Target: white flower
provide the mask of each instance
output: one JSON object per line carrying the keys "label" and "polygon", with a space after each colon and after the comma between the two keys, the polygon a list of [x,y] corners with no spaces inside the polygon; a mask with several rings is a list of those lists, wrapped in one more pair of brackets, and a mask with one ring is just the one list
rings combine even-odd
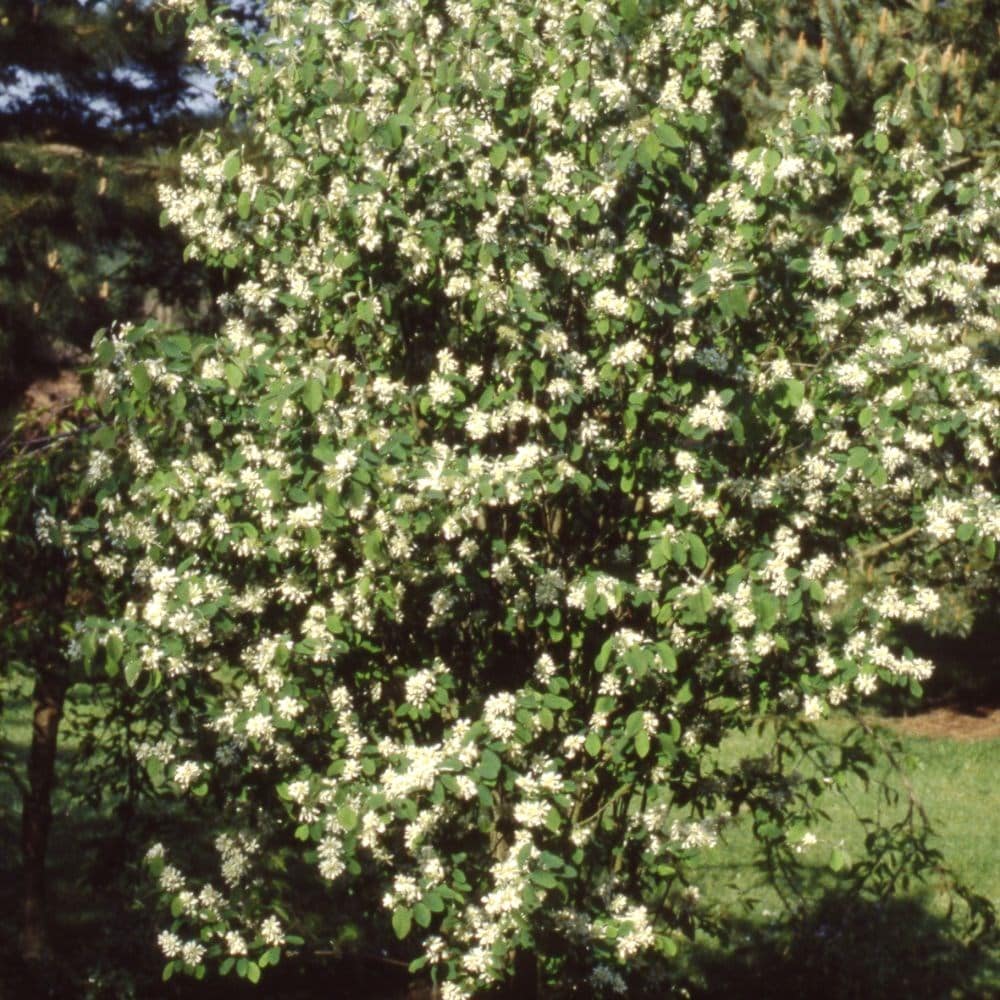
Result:
{"label": "white flower", "polygon": [[691,425],[696,428],[706,428],[712,431],[719,431],[725,429],[728,424],[728,416],[721,398],[715,390],[710,390],[699,404],[692,408],[688,416]]}
{"label": "white flower", "polygon": [[248,737],[265,743],[272,739],[274,732],[274,723],[270,716],[262,714],[257,714],[248,719],[246,726],[246,732]]}
{"label": "white flower", "polygon": [[197,941],[188,941],[183,944],[181,955],[183,961],[186,965],[194,967],[200,964],[205,954],[206,949],[204,945]]}
{"label": "white flower", "polygon": [[186,761],[177,766],[174,773],[174,782],[183,790],[188,789],[193,782],[197,780],[201,772],[201,768],[200,764],[194,761]]}
{"label": "white flower", "polygon": [[262,924],[260,928],[260,933],[265,943],[271,947],[279,947],[284,943],[285,937],[280,922],[276,917],[272,915],[267,918]]}
{"label": "white flower", "polygon": [[541,801],[529,801],[518,803],[514,808],[514,818],[517,823],[526,827],[536,827],[544,825],[549,809],[548,805]]}
{"label": "white flower", "polygon": [[166,958],[171,959],[178,957],[181,953],[183,944],[180,938],[172,932],[168,931],[162,931],[157,938],[158,945]]}
{"label": "white flower", "polygon": [[628,315],[629,305],[628,299],[620,295],[611,289],[604,288],[598,291],[594,296],[593,305],[595,311],[619,318],[623,318]]}
{"label": "white flower", "polygon": [[235,931],[228,931],[225,936],[225,941],[226,949],[229,955],[235,957],[243,956],[247,954],[247,946],[245,941],[241,934]]}
{"label": "white flower", "polygon": [[803,718],[809,721],[817,721],[823,716],[825,707],[823,700],[819,696],[808,695],[803,698]]}

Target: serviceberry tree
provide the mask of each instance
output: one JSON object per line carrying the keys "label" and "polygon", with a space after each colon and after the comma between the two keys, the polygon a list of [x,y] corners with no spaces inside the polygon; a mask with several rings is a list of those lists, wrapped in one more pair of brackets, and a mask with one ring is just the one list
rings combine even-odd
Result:
{"label": "serviceberry tree", "polygon": [[[119,327],[96,347],[107,425],[91,465],[103,570],[118,581],[121,603],[83,625],[78,654],[113,661],[164,721],[166,736],[139,748],[155,779],[203,814],[215,862],[190,842],[155,846],[149,857],[174,914],[160,941],[171,971],[221,965],[255,981],[289,943],[334,938],[345,920],[390,921],[413,968],[428,967],[451,1000],[500,984],[517,968],[601,993],[657,991],[653,973],[706,918],[686,862],[714,846],[723,826],[744,814],[774,865],[793,863],[822,782],[799,775],[804,755],[833,779],[864,762],[851,741],[827,747],[815,721],[888,685],[918,686],[932,668],[894,643],[892,625],[934,612],[934,566],[995,554],[1000,508],[979,474],[996,449],[998,373],[976,346],[996,321],[996,171],[941,174],[958,134],[946,124],[929,146],[891,128],[908,114],[905,95],[886,95],[871,132],[842,135],[829,86],[794,94],[762,144],[744,148],[721,110],[731,69],[755,31],[749,4],[716,2],[449,0],[271,2],[267,31],[249,40],[195,1],[184,4],[195,52],[218,77],[246,140],[238,150],[213,133],[183,158],[184,186],[163,193],[168,217],[188,234],[188,255],[240,275],[217,339]],[[912,579],[851,596],[845,580],[856,561],[875,568],[907,553]],[[768,750],[738,762],[718,750],[726,738],[764,720]]]}

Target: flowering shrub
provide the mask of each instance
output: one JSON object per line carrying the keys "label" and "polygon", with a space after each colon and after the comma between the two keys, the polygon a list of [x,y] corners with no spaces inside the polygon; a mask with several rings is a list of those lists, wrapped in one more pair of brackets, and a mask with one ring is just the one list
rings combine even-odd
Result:
{"label": "flowering shrub", "polygon": [[[740,149],[720,110],[727,70],[755,29],[740,2],[296,2],[272,2],[268,31],[249,40],[190,3],[191,39],[200,58],[221,77],[246,141],[238,150],[210,134],[184,159],[185,184],[164,192],[165,215],[188,233],[189,255],[240,274],[218,339],[123,327],[97,345],[108,430],[92,464],[104,571],[119,580],[122,608],[80,633],[80,654],[112,660],[169,722],[168,735],[139,749],[155,780],[204,807],[219,859],[212,871],[180,844],[154,848],[150,859],[176,920],[160,939],[169,967],[201,972],[211,958],[255,981],[312,916],[331,937],[348,912],[390,922],[414,968],[428,967],[454,999],[504,980],[523,953],[596,995],[649,986],[648,969],[705,920],[685,862],[714,846],[727,819],[748,812],[762,845],[793,860],[805,842],[818,784],[798,777],[797,759],[818,741],[813,721],[886,685],[919,686],[932,667],[894,644],[892,626],[933,612],[936,573],[996,552],[1000,507],[980,481],[996,447],[999,374],[978,348],[995,321],[996,172],[943,176],[939,165],[958,135],[945,129],[936,148],[898,142],[906,104],[886,99],[870,135],[842,135],[829,88],[796,95],[764,146]],[[724,738],[769,719],[772,751],[734,763],[716,752]],[[890,587],[876,571],[905,551],[915,562],[911,580]],[[870,567],[873,586],[858,600],[846,592],[849,566]],[[831,778],[856,762],[847,747],[823,759]]]}

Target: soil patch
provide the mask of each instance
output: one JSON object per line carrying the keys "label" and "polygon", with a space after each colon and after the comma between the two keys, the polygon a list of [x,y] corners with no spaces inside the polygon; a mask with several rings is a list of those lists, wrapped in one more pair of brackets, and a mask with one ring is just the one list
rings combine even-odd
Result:
{"label": "soil patch", "polygon": [[24,390],[22,401],[22,409],[36,416],[37,422],[43,422],[52,418],[60,411],[64,409],[80,396],[82,391],[81,380],[77,371],[72,369],[62,369],[57,372],[34,379]]}
{"label": "soil patch", "polygon": [[[68,416],[82,394],[82,381],[79,369],[73,368],[52,369],[36,371],[18,382],[0,380],[0,455],[5,454],[15,437],[34,437],[47,434],[53,425],[64,416]],[[13,434],[15,426],[21,428]]]}
{"label": "soil patch", "polygon": [[939,739],[943,738],[964,741],[1000,740],[1000,707],[984,707],[965,709],[952,706],[940,706],[909,717],[881,720],[887,725],[907,735]]}

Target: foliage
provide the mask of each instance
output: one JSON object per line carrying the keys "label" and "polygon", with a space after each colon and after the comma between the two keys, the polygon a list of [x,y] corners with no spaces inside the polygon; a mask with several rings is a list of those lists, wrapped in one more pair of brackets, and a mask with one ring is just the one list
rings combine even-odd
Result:
{"label": "foliage", "polygon": [[73,356],[67,347],[88,348],[96,330],[116,316],[139,316],[148,313],[151,305],[194,308],[205,293],[204,279],[180,259],[181,244],[176,233],[161,231],[155,196],[156,183],[171,175],[170,155],[128,150],[103,155],[67,144],[22,140],[0,143],[0,173],[5,178],[0,208],[5,224],[0,245],[0,375],[14,380],[37,368],[40,361]]}
{"label": "foliage", "polygon": [[172,117],[182,114],[192,95],[184,36],[180,24],[165,32],[158,27],[154,10],[148,5],[119,0],[49,0],[45,3],[11,4],[0,23],[0,79],[7,87],[0,115],[0,135],[58,132],[65,140],[90,145],[96,137],[104,137],[110,125],[148,132],[160,128]]}
{"label": "foliage", "polygon": [[[996,32],[996,6],[987,0],[959,4],[904,0],[875,4],[844,0],[794,0],[757,6],[767,25],[746,49],[744,65],[733,81],[746,128],[754,136],[781,114],[791,91],[808,89],[824,79],[833,86],[842,128],[860,136],[874,126],[894,132],[902,143],[914,136],[925,142],[935,142],[943,121],[961,128],[952,135],[954,146],[941,168],[948,174],[996,152],[997,110],[1000,106],[1000,35]],[[994,621],[1000,602],[991,560],[973,560],[952,581],[938,580],[940,607],[916,627],[906,630],[921,647],[932,648],[931,635],[970,636],[974,627]],[[880,96],[899,89],[908,94],[908,113],[878,127]],[[966,331],[965,344],[1000,357],[1000,339],[994,330]],[[953,675],[950,688],[976,686],[975,669],[966,666]],[[905,581],[910,574],[906,557],[884,569],[891,576]],[[868,567],[860,567],[853,585],[866,588]],[[988,488],[990,469],[983,469],[983,482]]]}
{"label": "foliage", "polygon": [[[184,186],[164,193],[167,217],[185,227],[189,256],[240,274],[221,336],[163,335],[152,325],[118,327],[96,347],[104,416],[89,469],[98,515],[77,532],[101,543],[95,562],[120,596],[104,618],[91,617],[74,651],[124,674],[168,730],[137,749],[154,782],[187,798],[218,850],[211,866],[191,842],[155,846],[149,857],[174,919],[160,937],[168,974],[217,967],[254,981],[291,946],[338,938],[346,926],[392,927],[413,969],[429,969],[452,1000],[529,971],[597,994],[655,992],[661,967],[704,922],[687,863],[713,849],[726,822],[745,811],[772,870],[798,864],[792,833],[812,826],[823,779],[803,777],[798,763],[817,749],[816,719],[893,684],[917,690],[932,666],[895,645],[892,626],[934,613],[939,573],[995,556],[1000,510],[980,476],[996,449],[998,371],[972,343],[995,322],[995,173],[943,173],[962,134],[945,123],[929,145],[896,127],[910,115],[909,91],[883,98],[870,132],[844,136],[828,85],[795,96],[759,144],[744,149],[720,111],[722,83],[755,29],[738,4],[586,3],[306,4],[282,0],[262,37],[248,38],[191,4],[193,49],[222,80],[248,139],[240,150],[212,133],[183,159]],[[909,827],[881,830],[891,871],[863,856],[850,870],[873,891],[889,891],[905,870]],[[711,750],[763,717],[775,734],[770,752],[725,764]],[[821,757],[832,782],[871,766],[870,751],[853,743]],[[859,561],[871,569],[869,590],[852,596],[847,574]],[[910,562],[905,586],[878,572],[902,553]]]}
{"label": "foliage", "polygon": [[[0,700],[30,697],[35,672],[69,673],[62,652],[64,622],[80,615],[79,594],[70,595],[72,556],[38,539],[35,522],[56,524],[56,519],[69,517],[72,504],[66,502],[66,485],[74,481],[74,458],[78,466],[81,457],[71,443],[79,439],[82,406],[75,406],[68,412],[59,413],[51,422],[33,414],[22,415],[0,441],[0,461],[4,464],[0,481],[0,553],[4,569],[0,577],[0,654],[4,666]],[[19,772],[11,760],[3,759],[4,770]]]}

